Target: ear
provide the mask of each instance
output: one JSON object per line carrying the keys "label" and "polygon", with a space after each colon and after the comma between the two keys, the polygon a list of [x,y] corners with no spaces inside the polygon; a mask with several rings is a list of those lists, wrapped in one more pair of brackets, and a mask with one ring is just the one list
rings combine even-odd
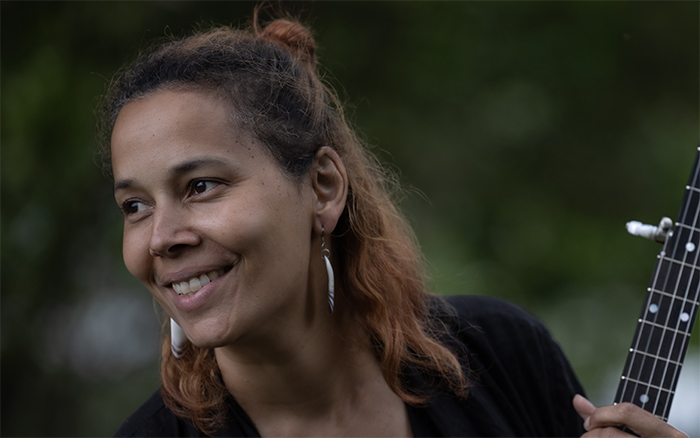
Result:
{"label": "ear", "polygon": [[315,207],[314,230],[319,235],[325,230],[325,234],[329,234],[334,230],[345,207],[348,191],[348,180],[346,170],[338,154],[330,147],[324,146],[317,152],[312,169],[312,185],[315,195]]}

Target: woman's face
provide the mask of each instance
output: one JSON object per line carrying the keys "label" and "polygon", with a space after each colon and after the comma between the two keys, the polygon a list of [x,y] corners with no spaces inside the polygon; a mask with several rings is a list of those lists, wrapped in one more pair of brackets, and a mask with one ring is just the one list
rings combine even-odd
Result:
{"label": "woman's face", "polygon": [[124,211],[123,257],[128,270],[146,286],[170,316],[180,324],[191,341],[203,348],[220,347],[246,338],[255,340],[258,336],[288,330],[296,315],[302,315],[311,298],[310,265],[314,196],[311,184],[296,184],[286,177],[264,148],[244,132],[237,132],[231,127],[229,109],[221,101],[197,92],[160,91],[145,98],[127,103],[119,114],[112,134],[112,157],[115,180],[115,199]]}

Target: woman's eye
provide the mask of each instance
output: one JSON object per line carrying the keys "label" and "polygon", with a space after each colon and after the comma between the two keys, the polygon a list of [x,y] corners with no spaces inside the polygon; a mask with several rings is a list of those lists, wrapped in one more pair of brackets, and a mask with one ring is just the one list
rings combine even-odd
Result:
{"label": "woman's eye", "polygon": [[122,208],[123,212],[127,215],[135,214],[144,210],[145,210],[146,206],[143,202],[132,200],[123,203]]}
{"label": "woman's eye", "polygon": [[191,192],[194,194],[200,194],[205,192],[213,188],[220,183],[207,180],[199,180],[193,182],[191,188]]}

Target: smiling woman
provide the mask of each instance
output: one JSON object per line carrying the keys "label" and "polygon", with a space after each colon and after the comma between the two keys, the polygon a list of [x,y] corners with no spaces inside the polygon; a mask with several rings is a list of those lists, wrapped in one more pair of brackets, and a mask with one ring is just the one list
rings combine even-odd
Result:
{"label": "smiling woman", "polygon": [[[220,28],[156,46],[117,75],[104,101],[104,155],[114,177],[114,195],[124,214],[123,257],[128,270],[146,286],[187,340],[173,351],[171,338],[164,339],[162,350],[162,386],[116,433],[122,436],[517,436],[572,436],[584,433],[583,422],[570,402],[582,390],[566,359],[541,322],[505,301],[475,297],[444,300],[427,292],[422,276],[421,258],[413,234],[389,196],[391,180],[360,143],[344,119],[341,105],[316,72],[315,44],[309,30],[293,20],[276,20],[264,27],[242,30]],[[647,419],[632,407],[596,409],[579,396],[574,404],[588,425],[642,424],[641,433],[677,433],[663,422]]]}
{"label": "smiling woman", "polygon": [[[124,260],[129,271],[146,285],[161,305],[183,328],[193,343],[204,348],[247,342],[269,344],[268,340],[257,338],[268,328],[257,321],[277,321],[291,331],[287,316],[302,315],[306,301],[314,298],[296,293],[307,288],[314,200],[311,186],[300,185],[285,177],[268,153],[243,133],[221,128],[229,124],[225,103],[196,92],[159,91],[147,98],[129,103],[120,112],[112,134],[112,158],[115,181],[115,198],[124,211]],[[337,198],[345,195],[341,185]]]}
{"label": "smiling woman", "polygon": [[[426,317],[429,298],[420,279],[419,258],[413,236],[387,195],[383,174],[371,156],[367,155],[343,120],[340,108],[331,106],[335,99],[315,75],[314,44],[309,32],[297,23],[279,19],[260,32],[217,29],[156,48],[120,73],[105,101],[105,152],[115,179],[115,197],[124,212],[124,260],[130,272],[143,282],[188,338],[181,360],[172,356],[169,339],[163,346],[163,389],[150,404],[163,400],[173,414],[193,420],[199,430],[211,434],[231,427],[231,406],[242,406],[262,435],[336,434],[409,435],[409,422],[403,402],[420,403],[428,398],[407,385],[401,372],[408,364],[440,377],[455,395],[465,394],[465,372],[453,352],[437,340]],[[151,429],[143,409],[124,425],[120,433],[173,434],[173,430]],[[335,266],[338,297],[333,313],[328,313],[330,265]],[[310,426],[307,416],[321,416]],[[330,253],[331,263],[321,256]]]}

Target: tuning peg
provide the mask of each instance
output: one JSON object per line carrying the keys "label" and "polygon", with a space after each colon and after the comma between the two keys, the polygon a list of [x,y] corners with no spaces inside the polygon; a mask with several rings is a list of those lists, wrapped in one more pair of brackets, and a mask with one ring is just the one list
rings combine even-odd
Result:
{"label": "tuning peg", "polygon": [[633,235],[643,237],[661,243],[663,243],[669,234],[673,225],[673,223],[671,219],[667,217],[663,217],[658,226],[644,224],[638,221],[631,221],[626,223],[626,228],[629,233]]}

